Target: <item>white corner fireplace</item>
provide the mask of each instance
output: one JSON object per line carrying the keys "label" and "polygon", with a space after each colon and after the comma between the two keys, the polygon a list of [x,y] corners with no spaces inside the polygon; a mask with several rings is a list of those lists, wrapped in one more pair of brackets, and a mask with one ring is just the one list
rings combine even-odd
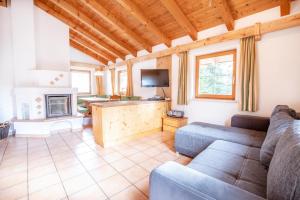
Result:
{"label": "white corner fireplace", "polygon": [[16,136],[48,136],[52,133],[59,131],[78,131],[82,130],[82,122],[83,118],[81,114],[77,113],[77,90],[73,88],[39,88],[23,87],[15,88],[15,94],[17,113],[17,117],[14,121],[14,127],[16,131]]}

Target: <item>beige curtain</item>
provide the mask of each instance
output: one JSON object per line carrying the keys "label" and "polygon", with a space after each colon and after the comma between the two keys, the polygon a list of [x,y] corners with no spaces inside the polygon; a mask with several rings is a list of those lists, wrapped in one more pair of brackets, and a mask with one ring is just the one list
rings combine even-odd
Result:
{"label": "beige curtain", "polygon": [[105,91],[104,93],[103,81],[103,77],[101,76],[96,76],[96,81],[97,95],[104,95]]}
{"label": "beige curtain", "polygon": [[257,72],[255,60],[256,55],[255,48],[255,38],[253,35],[252,37],[242,38],[240,41],[240,80],[241,92],[240,107],[242,111],[246,111],[253,112],[257,111]]}
{"label": "beige curtain", "polygon": [[127,62],[127,83],[126,96],[133,96],[133,88],[132,73],[132,64],[131,62]]}
{"label": "beige curtain", "polygon": [[187,79],[188,61],[188,54],[187,52],[183,52],[179,54],[179,68],[178,85],[178,89],[177,104],[182,105],[187,105]]}
{"label": "beige curtain", "polygon": [[111,69],[110,72],[111,70],[111,81],[112,91],[112,95],[116,94],[115,93],[115,69]]}

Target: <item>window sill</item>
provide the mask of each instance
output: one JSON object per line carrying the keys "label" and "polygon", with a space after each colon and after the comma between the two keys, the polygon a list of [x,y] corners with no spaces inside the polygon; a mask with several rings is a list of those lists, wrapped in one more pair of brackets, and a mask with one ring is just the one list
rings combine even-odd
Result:
{"label": "window sill", "polygon": [[192,98],[191,101],[200,102],[210,102],[225,103],[238,103],[238,101],[236,99],[234,100],[218,99],[201,98],[200,98]]}

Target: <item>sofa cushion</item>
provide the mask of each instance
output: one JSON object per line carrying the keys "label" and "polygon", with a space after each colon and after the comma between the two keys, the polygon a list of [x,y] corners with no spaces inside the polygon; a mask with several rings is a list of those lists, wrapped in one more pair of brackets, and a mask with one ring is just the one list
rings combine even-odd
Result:
{"label": "sofa cushion", "polygon": [[239,128],[233,127],[224,127],[224,126],[205,123],[199,122],[194,122],[190,124],[181,128],[177,129],[175,137],[175,147],[177,152],[187,155],[191,157],[195,157],[197,155],[208,146],[216,140],[223,140],[256,147],[260,147],[262,144],[266,134],[265,132]]}
{"label": "sofa cushion", "polygon": [[280,139],[276,147],[274,155],[269,167],[267,185],[267,195],[268,199],[273,200],[296,200],[300,199],[300,120],[295,120],[289,129],[284,134]]}
{"label": "sofa cushion", "polygon": [[261,164],[259,160],[259,148],[251,147],[243,145],[221,140],[217,140],[210,145],[202,152],[192,160],[188,167],[201,172],[218,179],[241,188],[248,191],[256,194],[262,197],[266,197],[266,184],[267,170]]}
{"label": "sofa cushion", "polygon": [[273,110],[271,116],[271,117],[277,113],[280,112],[285,112],[292,117],[295,118],[297,115],[296,111],[290,108],[288,107],[290,106],[284,105],[277,105]]}
{"label": "sofa cushion", "polygon": [[273,114],[270,120],[270,125],[267,134],[266,138],[263,143],[262,148],[261,146],[260,157],[261,163],[267,167],[268,167],[270,163],[275,150],[276,145],[280,137],[287,129],[294,120],[294,118],[290,116],[290,114],[282,110]]}

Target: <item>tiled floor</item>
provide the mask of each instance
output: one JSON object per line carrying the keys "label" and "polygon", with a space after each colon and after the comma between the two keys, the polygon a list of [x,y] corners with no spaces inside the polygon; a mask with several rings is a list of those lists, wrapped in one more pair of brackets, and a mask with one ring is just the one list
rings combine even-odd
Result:
{"label": "tiled floor", "polygon": [[159,133],[113,147],[109,148],[103,148],[95,144],[92,134],[91,129],[86,129],[80,133],[58,133],[46,138],[16,138],[12,137],[6,140],[0,141],[0,200],[23,199],[37,200],[52,199],[73,200],[78,199],[99,200],[104,199],[119,200],[140,200],[147,199],[148,195],[148,187],[149,175],[152,169],[167,161],[172,160],[185,164],[189,162],[189,158],[176,154],[173,147],[174,141],[169,133]]}

